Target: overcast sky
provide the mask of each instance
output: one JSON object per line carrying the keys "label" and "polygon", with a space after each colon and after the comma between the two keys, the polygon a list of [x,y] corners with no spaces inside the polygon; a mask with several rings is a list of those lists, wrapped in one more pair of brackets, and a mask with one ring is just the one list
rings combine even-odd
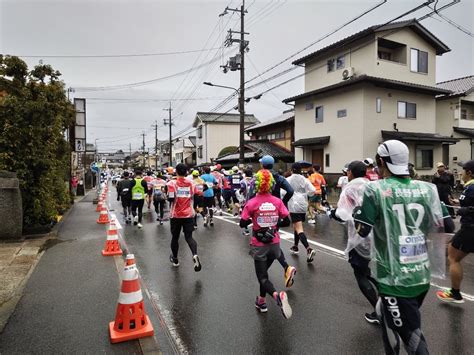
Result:
{"label": "overcast sky", "polygon": [[[146,147],[153,149],[154,133],[152,126],[157,120],[159,138],[167,138],[168,130],[162,124],[168,113],[164,111],[171,98],[177,133],[190,126],[197,111],[209,111],[233,91],[201,85],[203,81],[235,87],[239,86],[239,72],[223,73],[219,66],[229,55],[216,48],[221,47],[227,30],[240,28],[238,14],[218,16],[230,2],[229,7],[239,7],[242,0],[190,0],[186,1],[142,0],[113,1],[109,0],[0,0],[0,53],[20,55],[30,67],[42,60],[62,72],[66,86],[76,88],[73,96],[87,98],[88,143],[97,140],[100,151],[128,150],[130,142],[133,152],[141,147],[141,133],[146,132]],[[284,1],[247,0],[246,30],[250,42],[246,65],[246,79],[257,78],[248,85],[260,82],[259,74],[381,1],[288,0]],[[474,49],[473,38],[439,18],[427,18],[422,23],[453,50],[437,59],[437,82],[474,74]],[[379,8],[262,76],[266,78],[292,67],[291,61],[371,25],[383,23],[424,2],[420,0],[390,0]],[[283,99],[303,92],[303,78],[299,78],[266,94],[259,100],[246,104],[246,112],[254,114],[262,121],[275,117],[290,107],[281,103]],[[464,0],[441,13],[472,33],[474,14],[473,0]],[[246,96],[253,96],[303,72],[298,68],[286,75],[247,91]],[[111,89],[105,87],[141,82],[168,76],[173,77],[132,88]],[[167,55],[105,58],[101,57],[47,57],[52,56],[78,56],[157,54]],[[426,8],[406,17],[419,17],[430,11]],[[225,112],[237,103],[235,99],[219,111]],[[185,75],[172,76],[197,66],[198,68]],[[451,1],[439,0],[438,8]],[[236,45],[224,51],[238,50]],[[200,51],[191,53],[169,54],[188,51]],[[199,67],[214,59],[213,63]]]}

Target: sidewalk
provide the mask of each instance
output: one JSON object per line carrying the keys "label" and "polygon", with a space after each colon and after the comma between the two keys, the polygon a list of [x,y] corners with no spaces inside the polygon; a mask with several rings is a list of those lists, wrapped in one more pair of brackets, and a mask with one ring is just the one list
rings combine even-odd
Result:
{"label": "sidewalk", "polygon": [[[97,353],[142,353],[143,349],[137,340],[113,345],[109,342],[108,323],[114,319],[120,285],[120,281],[113,257],[102,257],[100,253],[105,241],[105,227],[95,222],[97,214],[91,202],[94,196],[93,191],[80,202],[76,202],[58,230],[58,238],[53,246],[46,251],[29,278],[20,301],[0,336],[0,353]],[[39,240],[33,242],[13,243],[6,248],[1,248],[1,281],[8,276],[21,281],[35,263],[31,260],[39,257],[37,245],[43,243]],[[22,267],[23,262],[28,265]],[[10,254],[13,258],[8,260]]]}

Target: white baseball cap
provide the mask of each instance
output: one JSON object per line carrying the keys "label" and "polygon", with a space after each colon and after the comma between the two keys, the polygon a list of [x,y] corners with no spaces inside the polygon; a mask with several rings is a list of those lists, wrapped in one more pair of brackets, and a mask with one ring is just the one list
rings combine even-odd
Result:
{"label": "white baseball cap", "polygon": [[408,167],[409,161],[409,151],[407,146],[403,143],[397,140],[388,140],[383,143],[379,146],[377,150],[377,154],[384,160],[388,169],[392,174],[402,176],[409,175],[409,171]]}
{"label": "white baseball cap", "polygon": [[374,163],[373,159],[369,158],[365,158],[367,159],[364,159],[363,163],[367,166],[372,165],[373,167]]}

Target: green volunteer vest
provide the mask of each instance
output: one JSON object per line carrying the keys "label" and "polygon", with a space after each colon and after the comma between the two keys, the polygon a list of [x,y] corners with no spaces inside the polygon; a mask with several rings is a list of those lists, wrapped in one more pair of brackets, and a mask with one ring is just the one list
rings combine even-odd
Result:
{"label": "green volunteer vest", "polygon": [[132,189],[132,200],[141,200],[145,198],[145,190],[141,183],[143,179],[135,178],[135,184]]}

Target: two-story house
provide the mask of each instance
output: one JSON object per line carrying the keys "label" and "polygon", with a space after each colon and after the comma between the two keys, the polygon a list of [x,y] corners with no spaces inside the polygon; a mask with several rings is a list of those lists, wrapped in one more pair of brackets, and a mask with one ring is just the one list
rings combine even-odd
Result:
{"label": "two-story house", "polygon": [[416,20],[409,20],[382,26],[372,26],[334,43],[297,60],[292,64],[305,66],[305,93],[283,100],[295,103],[295,160],[303,159],[320,165],[326,174],[339,174],[345,164],[356,159],[361,160],[367,157],[374,157],[378,144],[387,139],[398,139],[404,141],[410,149],[410,158],[421,174],[431,174],[435,163],[442,159],[443,145],[456,143],[456,139],[438,134],[436,130],[436,96],[451,92],[435,85],[436,56],[449,52],[449,48]]}
{"label": "two-story house", "polygon": [[251,141],[252,140],[267,140],[278,145],[294,154],[294,148],[293,144],[294,140],[294,110],[290,109],[285,111],[279,116],[258,124],[251,126],[245,130]]}
{"label": "two-story house", "polygon": [[[222,149],[231,146],[238,146],[240,134],[240,115],[227,113],[207,112],[197,112],[193,125],[196,130],[197,165],[210,162],[217,158]],[[261,122],[252,114],[247,114],[245,117],[244,123],[245,127]]]}
{"label": "two-story house", "polygon": [[176,138],[173,142],[173,152],[175,159],[176,164],[183,163],[189,166],[196,166],[196,136],[188,136],[186,137],[180,137]]}
{"label": "two-story house", "polygon": [[445,151],[443,157],[443,163],[453,169],[456,169],[456,163],[465,162],[474,158],[474,75],[438,83],[437,86],[441,88],[451,90],[452,93],[438,96],[436,100],[436,115],[438,132],[442,134],[457,138],[459,142],[449,147],[449,152]]}

